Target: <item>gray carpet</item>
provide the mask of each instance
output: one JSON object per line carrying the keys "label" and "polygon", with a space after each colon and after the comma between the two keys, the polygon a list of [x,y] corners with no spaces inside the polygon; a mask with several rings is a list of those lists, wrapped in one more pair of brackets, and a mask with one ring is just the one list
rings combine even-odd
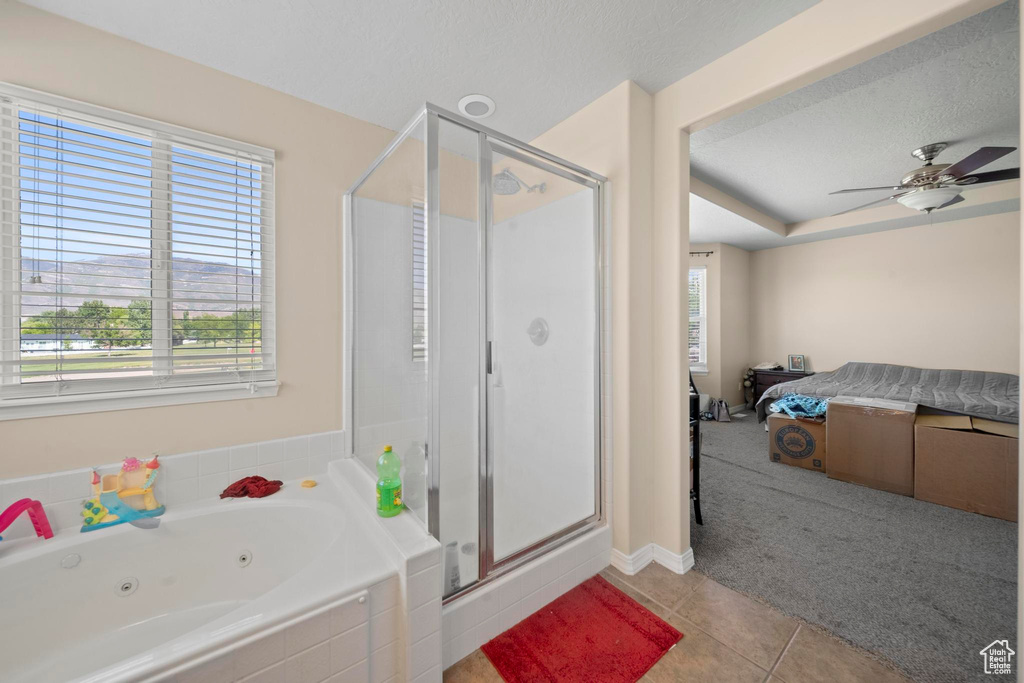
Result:
{"label": "gray carpet", "polygon": [[702,468],[703,527],[693,524],[692,543],[697,569],[725,585],[762,600],[789,615],[820,626],[835,635],[888,661],[916,681],[932,682],[986,680],[979,651],[998,637],[1016,643],[1016,524],[834,480],[819,473],[768,461],[768,434],[752,415],[729,423],[705,423]]}

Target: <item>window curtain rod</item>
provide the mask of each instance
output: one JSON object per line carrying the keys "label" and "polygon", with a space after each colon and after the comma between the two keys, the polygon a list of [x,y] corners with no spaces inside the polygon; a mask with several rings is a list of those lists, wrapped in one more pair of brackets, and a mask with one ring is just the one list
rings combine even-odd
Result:
{"label": "window curtain rod", "polygon": [[704,256],[706,257],[712,255],[715,251],[693,251],[689,252],[689,256]]}

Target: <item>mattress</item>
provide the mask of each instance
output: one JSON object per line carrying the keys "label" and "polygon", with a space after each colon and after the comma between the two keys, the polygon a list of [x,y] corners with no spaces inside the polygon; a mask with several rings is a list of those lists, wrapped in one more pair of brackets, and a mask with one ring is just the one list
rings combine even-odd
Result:
{"label": "mattress", "polygon": [[1019,376],[1005,373],[942,369],[924,369],[905,366],[875,363],[849,362],[834,371],[818,373],[796,380],[775,385],[766,390],[757,403],[756,409],[759,421],[765,420],[768,404],[787,393],[795,393],[818,397],[852,396],[878,398],[912,403],[941,410],[1008,423],[1019,423]]}

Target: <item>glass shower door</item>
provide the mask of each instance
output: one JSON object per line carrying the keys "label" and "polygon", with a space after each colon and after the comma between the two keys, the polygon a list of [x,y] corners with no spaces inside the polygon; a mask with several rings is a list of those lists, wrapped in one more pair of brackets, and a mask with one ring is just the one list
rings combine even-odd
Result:
{"label": "glass shower door", "polygon": [[349,231],[346,258],[351,321],[351,413],[349,425],[353,455],[375,474],[376,462],[387,444],[402,462],[403,497],[406,507],[426,525],[428,494],[425,444],[429,433],[429,389],[427,368],[428,344],[418,313],[422,311],[425,286],[421,261],[427,199],[425,134],[426,116],[420,114],[394,142],[391,150],[348,194],[347,206]]}
{"label": "glass shower door", "polygon": [[405,506],[442,545],[443,595],[446,602],[573,538],[601,520],[600,470],[601,416],[601,220],[604,177],[427,104],[345,194],[345,392],[350,453],[372,473],[386,444],[400,457]]}
{"label": "glass shower door", "polygon": [[479,133],[438,117],[429,123],[431,131],[436,124],[437,156],[437,180],[434,199],[438,214],[428,217],[438,225],[427,251],[428,281],[434,286],[436,301],[430,327],[438,343],[433,346],[432,386],[434,393],[432,415],[432,445],[440,455],[436,483],[440,492],[436,513],[439,525],[435,532],[442,546],[443,594],[449,596],[475,583],[481,578],[479,558],[479,479],[483,429],[481,422],[482,364],[481,245],[478,153]]}
{"label": "glass shower door", "polygon": [[599,402],[598,184],[492,140],[485,148],[482,163],[491,179],[491,202],[486,220],[487,268],[487,466],[485,489],[488,505],[486,564],[490,569],[512,561],[545,542],[598,518]]}

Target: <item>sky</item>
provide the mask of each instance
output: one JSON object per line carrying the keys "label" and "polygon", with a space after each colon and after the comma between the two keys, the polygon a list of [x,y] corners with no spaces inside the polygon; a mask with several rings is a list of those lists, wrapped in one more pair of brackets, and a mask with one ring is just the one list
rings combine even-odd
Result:
{"label": "sky", "polygon": [[[83,261],[99,255],[138,255],[148,258],[151,219],[168,204],[159,200],[161,166],[166,168],[167,153],[155,148],[149,139],[75,121],[20,111],[20,186],[23,258],[56,261]],[[177,145],[170,149],[171,222],[175,255],[259,271],[259,214],[262,203],[258,165]]]}

